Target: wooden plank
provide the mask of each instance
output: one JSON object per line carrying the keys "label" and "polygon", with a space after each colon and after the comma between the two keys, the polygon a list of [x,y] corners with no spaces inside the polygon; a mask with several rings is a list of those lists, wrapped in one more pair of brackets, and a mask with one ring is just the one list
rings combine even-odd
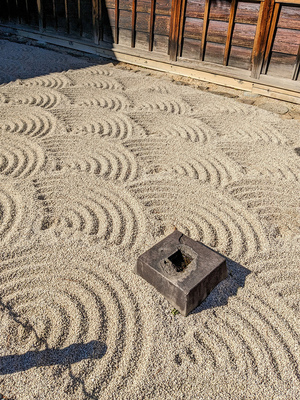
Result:
{"label": "wooden plank", "polygon": [[132,0],[132,17],[131,34],[131,47],[133,48],[135,47],[136,29],[136,0]]}
{"label": "wooden plank", "polygon": [[229,55],[231,44],[235,18],[237,6],[237,0],[232,0],[231,4],[229,20],[228,26],[227,37],[226,41],[225,48],[224,56],[223,65],[227,66],[228,64]]}
{"label": "wooden plank", "polygon": [[119,41],[119,0],[115,0],[115,38],[114,40],[117,45]]}
{"label": "wooden plank", "polygon": [[173,0],[172,3],[171,15],[171,19],[169,31],[169,42],[168,51],[170,56],[170,60],[172,61],[176,61],[177,57],[178,49],[179,31],[180,27],[180,21],[182,2],[181,0]]}
{"label": "wooden plank", "polygon": [[296,80],[298,79],[300,64],[300,45],[299,45],[297,57],[293,73],[292,78],[292,80]]}
{"label": "wooden plank", "polygon": [[287,4],[300,5],[300,0],[275,0],[276,3],[280,3],[285,4],[285,3]]}
{"label": "wooden plank", "polygon": [[265,50],[271,21],[274,7],[274,0],[266,0],[261,3],[259,14],[254,43],[252,55],[252,68],[251,77],[258,79],[260,75],[261,70],[264,57]]}
{"label": "wooden plank", "polygon": [[182,0],[181,7],[180,24],[179,29],[178,48],[178,56],[181,56],[182,52],[183,40],[184,31],[185,21],[186,8],[187,0]]}
{"label": "wooden plank", "polygon": [[43,7],[42,2],[41,0],[37,0],[38,15],[39,21],[39,30],[40,32],[43,31],[43,22],[44,18],[43,13]]}
{"label": "wooden plank", "polygon": [[209,18],[210,6],[210,0],[205,0],[205,5],[203,21],[202,37],[201,41],[200,56],[200,60],[202,61],[204,60],[206,44],[206,40],[208,27]]}
{"label": "wooden plank", "polygon": [[151,0],[151,4],[150,19],[149,39],[149,51],[152,51],[153,49],[154,30],[154,24],[155,12],[155,8],[156,0]]}
{"label": "wooden plank", "polygon": [[[53,14],[54,22],[55,30],[59,29],[58,28],[57,10],[56,9],[56,0],[52,0],[52,4]],[[28,0],[26,0],[27,3]]]}
{"label": "wooden plank", "polygon": [[286,5],[282,4],[281,10],[278,23],[278,27],[281,28],[291,29],[292,28],[296,30],[300,30],[300,7],[295,6],[291,5]]}
{"label": "wooden plank", "polygon": [[277,27],[273,45],[272,51],[285,53],[286,54],[291,54],[296,56],[298,51],[298,47],[300,42],[300,30],[286,29],[279,28]]}
{"label": "wooden plank", "polygon": [[92,15],[93,27],[93,31],[94,43],[97,44],[99,43],[100,36],[99,27],[99,17],[100,11],[99,4],[99,0],[92,0]]}
{"label": "wooden plank", "polygon": [[81,0],[77,0],[77,10],[78,12],[77,16],[78,20],[78,24],[80,36],[82,36],[83,30],[82,16],[81,11]]}
{"label": "wooden plank", "polygon": [[70,24],[69,15],[68,4],[68,0],[65,0],[65,13],[66,29],[67,33],[70,33]]}
{"label": "wooden plank", "polygon": [[264,57],[263,65],[261,73],[266,75],[270,59],[271,52],[274,40],[275,34],[276,29],[280,12],[280,7],[282,6],[278,3],[276,3],[274,9],[271,25],[269,33],[268,40]]}

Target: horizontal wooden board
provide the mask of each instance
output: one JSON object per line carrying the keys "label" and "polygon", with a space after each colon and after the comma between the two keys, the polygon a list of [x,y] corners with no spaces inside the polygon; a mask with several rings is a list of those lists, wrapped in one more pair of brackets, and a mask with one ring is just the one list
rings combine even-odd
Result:
{"label": "horizontal wooden board", "polygon": [[131,11],[121,10],[119,10],[119,27],[122,28],[131,30],[132,22],[132,15]]}
{"label": "horizontal wooden board", "polygon": [[228,22],[210,20],[208,24],[207,37],[207,41],[216,43],[220,43],[224,44],[226,43],[228,26]]}
{"label": "horizontal wooden board", "polygon": [[[163,15],[170,15],[171,13],[171,0],[156,0],[155,11],[156,14]],[[143,12],[150,13],[151,11],[151,0],[137,0],[136,7],[137,12]],[[119,0],[119,9],[122,10],[132,11],[132,0]],[[115,6],[115,0],[106,0],[106,7],[109,8],[114,8]]]}
{"label": "horizontal wooden board", "polygon": [[199,40],[195,40],[187,38],[186,38],[183,40],[182,57],[189,59],[193,59],[198,60],[200,59],[200,51],[201,43]]}
{"label": "horizontal wooden board", "polygon": [[281,53],[272,52],[268,69],[267,74],[272,76],[276,76],[291,79],[292,77],[294,67],[296,60],[296,56],[294,55],[289,55]]}
{"label": "horizontal wooden board", "polygon": [[205,0],[187,0],[186,5],[186,17],[193,18],[202,18],[203,20],[205,4]]}
{"label": "horizontal wooden board", "polygon": [[184,29],[184,38],[188,38],[201,40],[203,24],[203,20],[202,19],[190,18],[186,18]]}
{"label": "horizontal wooden board", "polygon": [[131,47],[131,30],[128,30],[120,28],[119,31],[119,44],[124,46]]}
{"label": "horizontal wooden board", "polygon": [[291,27],[296,30],[300,30],[300,6],[282,5],[278,22],[278,27],[281,28],[291,28]]}
{"label": "horizontal wooden board", "polygon": [[136,31],[145,32],[149,32],[150,22],[150,14],[146,13],[137,13],[136,18]]}
{"label": "horizontal wooden board", "polygon": [[235,22],[240,23],[250,24],[254,24],[256,25],[258,18],[260,3],[258,3],[242,2],[238,1],[236,14],[235,21]]}
{"label": "horizontal wooden board", "polygon": [[204,62],[205,61],[219,64],[223,64],[225,45],[217,43],[206,42],[206,46]]}
{"label": "horizontal wooden board", "polygon": [[154,33],[153,46],[153,51],[165,54],[167,53],[168,47],[169,38],[166,36],[155,34]]}
{"label": "horizontal wooden board", "polygon": [[154,29],[154,33],[160,35],[164,35],[169,37],[170,25],[170,17],[168,16],[157,15],[155,16]]}
{"label": "horizontal wooden board", "polygon": [[300,31],[296,30],[278,28],[276,32],[275,38],[272,50],[276,52],[279,52],[287,54],[296,55],[298,51],[298,49],[300,42]]}
{"label": "horizontal wooden board", "polygon": [[228,65],[232,67],[234,67],[249,70],[251,69],[251,58],[252,50],[248,48],[235,46],[233,45],[231,48],[230,52]]}
{"label": "horizontal wooden board", "polygon": [[135,47],[138,49],[144,50],[148,51],[149,47],[149,33],[137,31],[136,33],[135,42]]}
{"label": "horizontal wooden board", "polygon": [[252,48],[254,43],[254,39],[256,31],[256,26],[254,25],[242,24],[236,23],[234,26],[232,41],[232,45],[250,48]]}

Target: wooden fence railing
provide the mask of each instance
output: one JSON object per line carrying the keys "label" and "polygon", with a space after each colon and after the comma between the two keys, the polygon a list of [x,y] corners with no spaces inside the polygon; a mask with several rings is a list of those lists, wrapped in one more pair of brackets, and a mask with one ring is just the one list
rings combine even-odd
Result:
{"label": "wooden fence railing", "polygon": [[0,0],[0,20],[2,24],[13,26],[23,26],[39,32],[77,38],[86,42],[90,42],[102,48],[121,48],[129,54],[142,55],[152,59],[161,59],[171,64],[186,65],[190,63],[195,68],[201,69],[206,66],[217,66],[219,71],[234,68],[241,71],[250,71],[249,76],[253,79],[260,79],[261,76],[278,77],[291,81],[299,81],[300,49],[300,0],[86,0]]}

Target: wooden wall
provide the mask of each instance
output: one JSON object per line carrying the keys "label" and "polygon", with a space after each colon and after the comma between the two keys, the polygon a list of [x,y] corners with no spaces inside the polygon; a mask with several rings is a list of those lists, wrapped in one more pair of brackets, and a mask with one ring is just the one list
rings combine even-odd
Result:
{"label": "wooden wall", "polygon": [[300,48],[300,0],[89,0],[0,0],[0,23],[18,26],[28,26],[33,30],[82,39],[104,48],[121,48],[130,54],[133,50],[135,55],[140,51],[150,59],[163,55],[166,61],[179,64],[190,61],[195,69],[210,66],[222,67],[226,71],[233,67],[238,71],[251,71],[252,79],[258,79],[263,75],[284,78],[291,81],[299,80]]}

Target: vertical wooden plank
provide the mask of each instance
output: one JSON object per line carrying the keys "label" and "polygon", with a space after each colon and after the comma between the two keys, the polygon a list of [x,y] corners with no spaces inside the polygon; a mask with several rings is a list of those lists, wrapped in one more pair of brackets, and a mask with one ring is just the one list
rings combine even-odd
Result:
{"label": "vertical wooden plank", "polygon": [[270,26],[273,13],[275,0],[265,0],[261,2],[258,19],[256,31],[253,48],[252,55],[252,67],[251,78],[259,79],[262,67]]}
{"label": "vertical wooden plank", "polygon": [[149,51],[152,51],[153,49],[154,30],[155,9],[156,1],[157,0],[151,0],[151,4],[150,19],[149,36]]}
{"label": "vertical wooden plank", "polygon": [[39,31],[43,31],[43,19],[44,21],[43,12],[43,7],[42,0],[37,0],[37,4],[39,20]]}
{"label": "vertical wooden plank", "polygon": [[266,75],[268,67],[270,59],[271,52],[274,40],[279,16],[280,12],[281,4],[279,3],[275,3],[273,15],[269,33],[268,38],[264,59],[263,65],[261,73]]}
{"label": "vertical wooden plank", "polygon": [[82,18],[81,11],[81,0],[77,0],[78,21],[78,24],[80,36],[82,36],[83,30]]}
{"label": "vertical wooden plank", "polygon": [[296,80],[298,79],[300,64],[300,46],[299,44],[298,50],[296,62],[293,73],[292,80]]}
{"label": "vertical wooden plank", "polygon": [[58,30],[58,22],[57,15],[56,4],[56,0],[53,0],[52,2],[53,8],[52,6],[53,11],[53,15],[54,21],[55,29]]}
{"label": "vertical wooden plank", "polygon": [[66,29],[67,33],[70,33],[70,23],[69,19],[68,4],[68,0],[65,0],[65,15],[66,25]]}
{"label": "vertical wooden plank", "polygon": [[16,8],[18,17],[18,21],[21,25],[21,19],[22,15],[21,14],[20,5],[18,1],[19,0],[15,0]]}
{"label": "vertical wooden plank", "polygon": [[115,43],[118,44],[119,42],[119,0],[115,0]]}
{"label": "vertical wooden plank", "polygon": [[178,46],[178,56],[181,56],[182,54],[183,41],[184,29],[185,20],[186,8],[187,0],[182,0],[181,8],[180,21],[179,31]]}
{"label": "vertical wooden plank", "polygon": [[99,4],[99,0],[92,0],[92,11],[93,29],[94,43],[97,44],[99,43],[100,38],[99,23],[100,9]]}
{"label": "vertical wooden plank", "polygon": [[132,3],[132,25],[131,42],[131,46],[132,48],[135,47],[136,28],[136,0],[133,0]]}
{"label": "vertical wooden plank", "polygon": [[169,38],[169,42],[168,51],[170,56],[170,60],[172,61],[176,61],[177,57],[178,47],[179,31],[180,27],[180,18],[181,14],[182,0],[173,0],[172,2],[171,15],[170,27]]}
{"label": "vertical wooden plank", "polygon": [[207,32],[209,19],[210,5],[210,0],[205,0],[205,7],[203,21],[202,37],[201,42],[200,56],[200,60],[202,61],[204,60],[206,43]]}
{"label": "vertical wooden plank", "polygon": [[237,0],[232,0],[231,4],[229,20],[228,26],[227,37],[225,47],[223,64],[225,66],[229,65],[228,64],[228,62],[230,50],[232,39],[234,24],[235,17],[236,13],[237,5]]}

